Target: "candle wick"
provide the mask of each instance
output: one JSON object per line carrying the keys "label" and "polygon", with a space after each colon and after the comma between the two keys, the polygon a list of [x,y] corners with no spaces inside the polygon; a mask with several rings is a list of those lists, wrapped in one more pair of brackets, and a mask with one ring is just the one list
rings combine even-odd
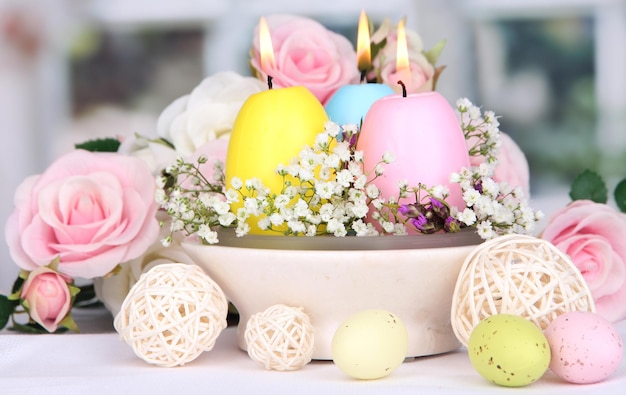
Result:
{"label": "candle wick", "polygon": [[273,88],[273,84],[272,81],[273,77],[268,75],[267,80],[268,89],[272,90],[271,89]]}
{"label": "candle wick", "polygon": [[402,95],[403,97],[407,97],[407,93],[405,83],[404,85],[403,81],[399,80],[397,83],[402,86]]}
{"label": "candle wick", "polygon": [[361,72],[360,78],[360,82],[362,83],[366,82],[366,77],[367,71],[366,69],[362,69]]}

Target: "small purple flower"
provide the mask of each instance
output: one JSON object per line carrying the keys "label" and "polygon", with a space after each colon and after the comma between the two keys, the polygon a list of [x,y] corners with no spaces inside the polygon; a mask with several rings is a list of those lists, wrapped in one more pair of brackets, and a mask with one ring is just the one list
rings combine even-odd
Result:
{"label": "small purple flower", "polygon": [[431,209],[430,211],[442,221],[444,221],[448,216],[449,218],[450,212],[449,207],[445,203],[440,200],[436,198],[431,197],[430,199]]}
{"label": "small purple flower", "polygon": [[438,199],[431,197],[430,200],[431,205],[435,208],[440,209],[444,207],[444,204]]}
{"label": "small purple flower", "polygon": [[483,193],[483,189],[482,180],[478,180],[474,185],[474,189],[478,191],[481,195]]}
{"label": "small purple flower", "polygon": [[405,215],[406,216],[411,210],[407,204],[404,204],[399,207],[398,211],[401,215]]}
{"label": "small purple flower", "polygon": [[456,232],[460,230],[461,226],[460,222],[452,216],[448,216],[450,217],[447,217],[444,223],[444,231],[447,232]]}
{"label": "small purple flower", "polygon": [[415,218],[410,219],[411,224],[415,226],[418,230],[423,231],[428,223],[428,222],[427,218],[422,214],[420,214]]}

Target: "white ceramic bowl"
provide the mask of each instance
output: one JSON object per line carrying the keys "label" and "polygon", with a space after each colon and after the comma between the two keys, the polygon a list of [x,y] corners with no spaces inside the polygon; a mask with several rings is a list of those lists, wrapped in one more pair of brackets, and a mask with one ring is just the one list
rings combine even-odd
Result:
{"label": "white ceramic bowl", "polygon": [[221,286],[226,295],[239,311],[240,321],[237,331],[239,347],[246,351],[244,336],[245,326],[250,316],[275,304],[282,304],[303,308],[310,318],[314,328],[315,344],[314,359],[331,360],[331,340],[338,326],[353,313],[368,309],[384,309],[397,315],[406,325],[409,336],[408,357],[431,355],[456,350],[460,345],[453,332],[450,321],[451,303],[457,277],[465,258],[481,241],[473,231],[467,230],[455,234],[336,238],[322,237],[246,236],[242,238],[220,234],[220,244],[208,246],[190,241],[184,242],[183,246],[192,259]]}

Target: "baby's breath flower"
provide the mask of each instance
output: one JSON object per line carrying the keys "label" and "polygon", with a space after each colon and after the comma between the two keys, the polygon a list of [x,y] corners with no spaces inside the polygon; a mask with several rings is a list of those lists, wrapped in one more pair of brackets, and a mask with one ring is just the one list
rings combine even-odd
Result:
{"label": "baby's breath flower", "polygon": [[228,212],[223,214],[218,217],[218,221],[221,226],[227,227],[234,223],[234,222],[237,218],[236,215],[231,212]]}
{"label": "baby's breath flower", "polygon": [[443,200],[449,195],[449,189],[445,186],[441,185],[437,185],[429,189],[428,192],[432,197]]}
{"label": "baby's breath flower", "polygon": [[339,160],[343,162],[347,162],[350,158],[351,153],[349,143],[348,143],[344,141],[339,143],[333,148],[333,153]]}
{"label": "baby's breath flower", "polygon": [[260,214],[260,205],[257,199],[253,197],[246,197],[244,201],[244,207],[247,213],[254,216],[259,216]]}
{"label": "baby's breath flower", "polygon": [[348,188],[353,180],[354,180],[354,177],[351,172],[347,169],[342,169],[344,170],[339,171],[336,176],[336,181],[340,186],[344,188]]}
{"label": "baby's breath flower", "polygon": [[242,180],[241,179],[237,177],[233,177],[231,180],[231,184],[232,188],[236,190],[240,190],[243,186]]}
{"label": "baby's breath flower", "polygon": [[161,239],[161,243],[164,247],[168,247],[172,244],[173,240],[173,237],[170,235],[169,235]]}
{"label": "baby's breath flower", "polygon": [[327,181],[330,180],[333,175],[333,168],[329,167],[323,167],[319,170],[318,174],[318,178],[321,180]]}
{"label": "baby's breath flower", "polygon": [[471,107],[473,107],[473,105],[469,99],[465,98],[460,98],[456,101],[456,105],[459,111],[462,112],[466,112]]}
{"label": "baby's breath flower", "polygon": [[211,229],[207,224],[204,224],[200,225],[197,231],[197,235],[201,238],[203,239],[210,244],[209,240],[217,239],[217,237],[212,234],[216,232],[213,232]]}
{"label": "baby's breath flower", "polygon": [[471,209],[466,207],[463,211],[458,214],[458,220],[462,222],[468,226],[473,226],[475,223],[477,219],[475,212]]}
{"label": "baby's breath flower", "polygon": [[465,200],[467,206],[470,207],[477,203],[481,196],[479,192],[475,189],[469,189],[465,191],[464,190],[463,196],[464,202]]}
{"label": "baby's breath flower", "polygon": [[301,199],[299,199],[294,206],[294,215],[297,217],[306,217],[311,214],[307,203],[307,202]]}
{"label": "baby's breath flower", "polygon": [[358,132],[358,125],[354,123],[348,123],[350,124],[346,124],[342,125],[342,129],[346,132],[353,134],[354,134]]}
{"label": "baby's breath flower", "polygon": [[290,220],[289,222],[288,220],[288,226],[295,234],[304,233],[306,232],[306,225],[301,221],[294,220]]}
{"label": "baby's breath flower", "polygon": [[156,189],[155,194],[155,199],[156,203],[162,206],[167,203],[168,199],[168,198],[164,190],[162,189]]}
{"label": "baby's breath flower", "polygon": [[381,224],[381,225],[385,232],[389,233],[393,233],[395,229],[395,224],[392,222],[387,221],[383,221]]}
{"label": "baby's breath flower", "polygon": [[389,151],[386,151],[383,155],[382,159],[383,163],[388,164],[392,163],[395,161],[395,157],[393,153]]}
{"label": "baby's breath flower", "polygon": [[371,203],[373,207],[377,210],[381,210],[383,208],[384,200],[382,199],[374,199]]}
{"label": "baby's breath flower", "polygon": [[230,204],[234,203],[239,202],[239,195],[236,190],[232,189],[228,189],[225,193],[226,201]]}
{"label": "baby's breath flower", "polygon": [[260,218],[257,223],[257,225],[260,229],[265,230],[266,230],[270,229],[271,225],[271,221],[269,218],[265,217],[264,218]]}
{"label": "baby's breath flower", "polygon": [[309,181],[314,179],[314,172],[310,169],[300,168],[302,169],[299,169],[298,177],[303,181]]}
{"label": "baby's breath flower", "polygon": [[380,193],[380,191],[378,187],[374,184],[369,184],[365,189],[367,197],[371,199],[375,199],[379,197]]}
{"label": "baby's breath flower", "polygon": [[491,221],[487,220],[486,221],[480,222],[477,226],[477,232],[483,239],[488,240],[494,238],[498,234],[493,230]]}
{"label": "baby's breath flower", "polygon": [[352,216],[356,218],[364,218],[367,214],[369,210],[368,206],[365,204],[358,204],[358,203],[351,206],[351,210]]}
{"label": "baby's breath flower", "polygon": [[334,183],[332,182],[317,182],[315,185],[315,193],[323,199],[328,199],[332,196],[334,189]]}
{"label": "baby's breath flower", "polygon": [[279,226],[283,224],[284,222],[283,216],[281,214],[277,213],[274,213],[270,215],[269,220],[272,226]]}
{"label": "baby's breath flower", "polygon": [[471,120],[475,120],[479,118],[480,116],[480,109],[474,106],[472,106],[468,108],[468,113],[469,117]]}
{"label": "baby's breath flower", "polygon": [[250,229],[250,227],[248,223],[244,221],[240,221],[237,225],[235,232],[237,237],[242,237],[249,233]]}

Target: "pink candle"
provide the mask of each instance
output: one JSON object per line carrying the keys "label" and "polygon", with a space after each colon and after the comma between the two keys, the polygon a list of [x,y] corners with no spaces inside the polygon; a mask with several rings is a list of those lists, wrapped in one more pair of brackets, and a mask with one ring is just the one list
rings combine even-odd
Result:
{"label": "pink candle", "polygon": [[[449,182],[451,173],[460,171],[462,167],[469,167],[469,156],[464,135],[454,111],[447,101],[438,92],[425,92],[406,95],[405,83],[411,79],[404,25],[401,20],[398,27],[396,74],[403,89],[403,94],[392,95],[377,100],[367,113],[363,123],[356,148],[364,152],[364,163],[366,171],[372,170],[386,152],[391,152],[397,160],[385,166],[385,172],[375,182],[384,198],[397,197],[399,193],[398,182],[405,179],[410,187],[417,187],[420,183],[430,187],[441,185],[449,189],[448,203],[459,208],[465,207],[460,186]],[[401,204],[416,203],[406,198]]]}
{"label": "pink candle", "polygon": [[376,184],[381,190],[383,197],[398,196],[398,181],[407,180],[410,186],[417,186],[420,182],[430,187],[441,185],[450,188],[450,194],[447,200],[452,206],[465,207],[461,190],[458,184],[452,184],[449,180],[451,173],[460,171],[461,167],[469,167],[469,156],[463,132],[454,111],[447,101],[438,92],[423,92],[409,95],[405,97],[399,94],[384,97],[374,103],[365,117],[356,149],[363,150],[366,170],[372,169],[387,150],[395,156],[396,161],[385,166],[385,173],[376,180]]}

